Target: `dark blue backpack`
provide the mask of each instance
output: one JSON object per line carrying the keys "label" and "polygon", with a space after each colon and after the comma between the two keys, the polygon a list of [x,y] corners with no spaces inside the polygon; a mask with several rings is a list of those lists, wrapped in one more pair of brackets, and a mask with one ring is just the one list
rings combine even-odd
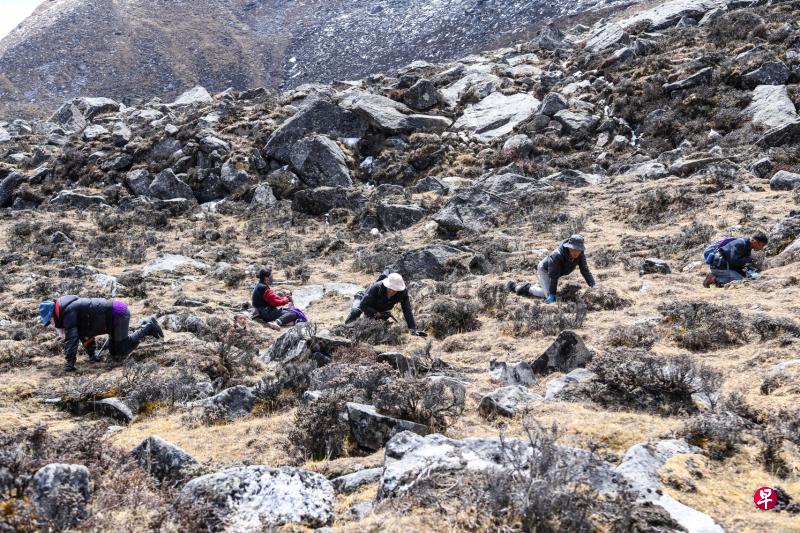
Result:
{"label": "dark blue backpack", "polygon": [[714,256],[719,249],[735,239],[737,237],[726,237],[710,245],[704,250],[703,255],[705,263],[711,265],[713,261]]}

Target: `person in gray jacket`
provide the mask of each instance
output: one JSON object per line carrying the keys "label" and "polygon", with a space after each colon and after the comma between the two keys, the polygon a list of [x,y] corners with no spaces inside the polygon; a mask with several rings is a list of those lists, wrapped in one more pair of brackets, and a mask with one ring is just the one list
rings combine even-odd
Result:
{"label": "person in gray jacket", "polygon": [[585,242],[583,237],[579,235],[573,235],[568,239],[564,241],[549,255],[538,264],[539,285],[532,285],[528,283],[518,284],[509,281],[508,288],[520,295],[527,295],[539,298],[547,298],[545,303],[549,304],[555,301],[558,283],[560,278],[571,273],[577,268],[579,269],[589,287],[595,287],[596,283],[589,269],[585,255]]}

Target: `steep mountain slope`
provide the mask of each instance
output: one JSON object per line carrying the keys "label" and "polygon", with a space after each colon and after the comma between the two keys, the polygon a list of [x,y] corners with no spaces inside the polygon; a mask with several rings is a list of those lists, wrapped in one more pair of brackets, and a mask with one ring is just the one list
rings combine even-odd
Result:
{"label": "steep mountain slope", "polygon": [[495,47],[513,38],[523,38],[545,19],[576,13],[590,13],[604,7],[632,3],[619,0],[544,1],[502,0],[373,1],[367,2],[307,0],[173,0],[51,0],[42,4],[35,13],[0,43],[0,116],[15,118],[21,112],[55,108],[61,101],[76,96],[105,95],[122,100],[156,96],[168,99],[197,83],[216,91],[231,87],[242,89],[254,87],[287,88],[308,82],[322,82],[361,77],[418,60],[444,60]]}

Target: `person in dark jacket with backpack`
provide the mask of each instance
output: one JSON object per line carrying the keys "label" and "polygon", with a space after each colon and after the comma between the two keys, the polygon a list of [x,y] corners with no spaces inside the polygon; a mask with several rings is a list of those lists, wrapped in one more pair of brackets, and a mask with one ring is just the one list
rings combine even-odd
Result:
{"label": "person in dark jacket with backpack", "polygon": [[391,273],[387,268],[377,280],[364,291],[360,291],[355,296],[351,310],[345,322],[347,324],[353,322],[363,314],[369,318],[387,320],[391,317],[391,311],[397,303],[400,303],[403,315],[408,328],[416,335],[422,335],[417,330],[412,308],[407,288],[402,276],[397,273]]}
{"label": "person in dark jacket with backpack", "polygon": [[768,236],[762,232],[757,232],[750,237],[745,237],[724,239],[708,247],[704,253],[704,257],[711,268],[711,272],[706,277],[703,284],[706,289],[712,285],[723,286],[734,281],[739,281],[747,277],[753,278],[758,276],[751,265],[755,259],[751,256],[752,251],[762,251],[768,243]]}
{"label": "person in dark jacket with backpack", "polygon": [[577,268],[579,269],[589,287],[595,287],[596,283],[589,269],[585,254],[585,242],[583,237],[579,235],[573,235],[568,239],[564,241],[549,255],[539,263],[538,268],[539,285],[509,283],[507,288],[521,295],[528,295],[539,298],[546,298],[546,304],[552,304],[555,300],[559,279],[571,273]]}
{"label": "person in dark jacket with backpack", "polygon": [[55,300],[42,302],[39,306],[41,321],[43,325],[52,324],[63,339],[66,359],[65,372],[75,372],[78,344],[82,344],[91,362],[98,362],[100,359],[96,352],[95,336],[109,334],[108,344],[110,355],[117,357],[126,355],[136,348],[144,337],[164,338],[163,331],[154,317],[145,320],[139,329],[129,335],[130,313],[126,302],[96,298],[82,298],[69,294]]}
{"label": "person in dark jacket with backpack", "polygon": [[282,327],[297,320],[298,316],[296,312],[281,307],[292,303],[292,296],[280,296],[268,286],[274,281],[271,268],[261,268],[258,273],[258,277],[259,281],[253,290],[251,303],[256,312],[258,317],[265,321],[267,326],[274,330],[278,330]]}

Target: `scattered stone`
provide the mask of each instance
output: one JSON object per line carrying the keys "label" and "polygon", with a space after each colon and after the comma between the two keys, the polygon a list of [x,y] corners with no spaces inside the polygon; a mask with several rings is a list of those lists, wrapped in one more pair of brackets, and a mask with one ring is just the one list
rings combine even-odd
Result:
{"label": "scattered stone", "polygon": [[413,192],[418,193],[435,192],[441,194],[447,194],[450,190],[449,186],[439,179],[434,177],[425,177],[418,181],[413,188]]}
{"label": "scattered stone", "polygon": [[760,86],[767,86],[784,85],[788,82],[790,71],[786,64],[780,61],[772,61],[763,64],[759,68],[744,75],[743,78],[748,87],[753,88]]}
{"label": "scattered stone", "polygon": [[786,144],[794,142],[800,138],[800,118],[795,118],[790,121],[775,127],[766,132],[762,138],[758,140],[756,144],[763,148],[777,147]]}
{"label": "scattered stone", "polygon": [[194,194],[190,186],[175,175],[171,169],[166,169],[159,173],[151,183],[148,189],[149,196],[164,200],[177,198],[194,199]]}
{"label": "scattered stone", "polygon": [[19,186],[25,181],[25,176],[18,172],[11,172],[0,181],[0,208],[10,207],[14,193]]}
{"label": "scattered stone", "polygon": [[515,126],[528,119],[535,113],[541,102],[528,93],[519,93],[509,96],[496,91],[475,104],[468,105],[462,115],[453,125],[454,129],[468,131],[476,140],[486,143],[512,132]]}
{"label": "scattered stone", "polygon": [[213,507],[217,519],[224,522],[226,531],[256,533],[278,527],[285,524],[298,524],[313,528],[329,525],[333,522],[335,493],[332,484],[319,474],[292,467],[273,468],[262,465],[230,468],[217,473],[205,475],[189,481],[182,490],[182,494],[192,501]]}
{"label": "scattered stone", "polygon": [[92,401],[86,402],[86,406],[89,410],[97,413],[103,416],[106,416],[127,424],[132,422],[135,415],[128,405],[118,398],[114,397],[112,398],[107,398],[96,401]]}
{"label": "scattered stone", "polygon": [[774,174],[769,183],[772,190],[792,190],[800,188],[800,174],[793,173],[783,170]]}
{"label": "scattered stone", "polygon": [[39,518],[57,524],[59,528],[68,529],[89,516],[88,505],[90,496],[89,483],[89,471],[84,465],[53,463],[40,468],[32,477],[30,500],[34,507]]}
{"label": "scattered stone", "polygon": [[363,211],[368,203],[368,199],[359,190],[340,187],[317,187],[317,188],[301,190],[295,193],[292,198],[292,210],[315,216],[323,215],[337,208],[347,210],[357,214]]}
{"label": "scattered stone", "polygon": [[373,127],[388,133],[411,133],[415,131],[426,132],[433,132],[447,130],[451,125],[452,121],[445,117],[426,115],[412,114],[412,110],[403,104],[380,95],[355,91],[343,99],[339,104],[344,108],[352,111]]}
{"label": "scattered stone", "polygon": [[553,118],[561,124],[568,133],[588,133],[594,130],[600,120],[598,116],[583,112],[578,112],[565,109],[555,113]]}
{"label": "scattered stone", "polygon": [[508,139],[503,145],[503,153],[508,157],[515,159],[528,159],[535,147],[534,143],[527,135],[521,134],[517,134]]}
{"label": "scattered stone", "polygon": [[82,137],[84,141],[92,141],[106,135],[110,133],[106,128],[100,125],[89,125],[83,130]]}
{"label": "scattered stone", "polygon": [[401,204],[379,203],[377,210],[378,219],[383,227],[388,231],[398,231],[412,226],[424,218],[427,212],[420,206],[416,204]]}
{"label": "scattered stone", "polygon": [[65,208],[80,209],[88,209],[93,207],[108,206],[104,197],[95,195],[87,195],[68,190],[62,190],[50,200],[50,204],[60,206]]}
{"label": "scattered stone", "polygon": [[146,472],[160,481],[179,481],[185,478],[186,474],[185,467],[197,465],[198,461],[179,447],[172,444],[157,436],[149,436],[130,452],[138,463]]}
{"label": "scattered stone", "polygon": [[244,190],[251,185],[253,181],[249,174],[245,170],[238,168],[235,164],[229,161],[222,165],[220,173],[220,181],[227,191],[232,193]]}
{"label": "scattered stone", "polygon": [[557,113],[568,108],[568,104],[565,98],[560,93],[549,93],[544,98],[538,110],[538,114],[545,115],[552,118]]}
{"label": "scattered stone", "polygon": [[171,105],[173,107],[192,106],[191,105],[211,103],[213,102],[213,98],[203,86],[196,86],[181,94]]}
{"label": "scattered stone", "polygon": [[351,474],[346,475],[333,479],[331,482],[337,494],[349,494],[355,492],[363,486],[374,483],[380,480],[384,469],[380,468],[364,469]]}
{"label": "scattered stone", "polygon": [[274,207],[278,201],[273,193],[272,188],[266,183],[260,183],[253,192],[253,196],[250,203],[250,208],[254,210],[266,210]]}
{"label": "scattered stone", "polygon": [[427,426],[406,420],[402,420],[379,414],[373,406],[349,402],[347,402],[347,411],[351,432],[360,447],[372,450],[378,450],[384,446],[387,441],[397,434],[403,431],[410,431],[419,435],[428,435],[431,431]]}
{"label": "scattered stone", "polygon": [[514,385],[531,386],[536,384],[536,380],[531,365],[525,361],[512,364],[491,360],[489,364],[490,371],[493,380],[501,382],[506,385]]}
{"label": "scattered stone", "polygon": [[751,104],[742,112],[742,116],[751,118],[754,125],[769,128],[779,128],[790,124],[798,120],[797,112],[794,104],[789,97],[786,86],[761,85],[754,89]]}
{"label": "scattered stone", "polygon": [[123,153],[122,154],[118,154],[108,159],[101,164],[101,170],[106,171],[122,171],[130,168],[133,162],[133,156]]}
{"label": "scattered stone", "polygon": [[446,273],[445,264],[449,260],[463,254],[459,249],[447,245],[437,244],[414,250],[404,252],[398,261],[390,267],[393,272],[399,273],[407,280],[420,280],[425,279],[442,280]]}
{"label": "scattered stone", "polygon": [[583,172],[575,170],[565,170],[546,177],[542,178],[542,182],[550,184],[562,184],[571,187],[582,187],[599,184],[604,181],[604,177],[599,175],[583,173]]}
{"label": "scattered stone", "polygon": [[347,166],[347,160],[341,148],[327,137],[320,135],[313,135],[302,139],[296,142],[293,147],[290,158],[293,166],[304,183],[311,187],[328,186],[338,186],[349,187],[353,184],[351,176]]}
{"label": "scattered stone", "polygon": [[414,109],[422,111],[426,111],[435,106],[439,101],[439,93],[435,86],[431,81],[424,79],[420,79],[405,92],[403,96],[403,102],[408,106]]}
{"label": "scattered stone", "polygon": [[113,128],[111,140],[113,144],[121,147],[127,145],[130,141],[132,133],[129,127],[123,123],[119,123]]}
{"label": "scattered stone", "polygon": [[558,400],[563,398],[576,386],[581,384],[588,383],[596,379],[596,374],[584,368],[577,368],[566,374],[547,382],[546,387],[545,399],[549,401]]}
{"label": "scattered stone", "polygon": [[481,415],[486,418],[497,416],[513,417],[516,413],[518,408],[536,401],[541,401],[543,397],[530,391],[523,386],[515,385],[500,388],[482,398],[479,404],[478,410]]}
{"label": "scattered stone", "polygon": [[255,396],[251,388],[243,385],[239,385],[224,390],[212,397],[188,403],[186,407],[203,409],[209,414],[218,419],[232,420],[248,415],[252,410],[255,400]]}
{"label": "scattered stone", "polygon": [[671,270],[667,262],[658,258],[647,258],[644,259],[639,271],[639,275],[642,276],[648,274],[670,274]]}
{"label": "scattered stone", "polygon": [[548,349],[531,364],[532,369],[534,373],[543,374],[551,373],[557,371],[567,373],[575,369],[584,367],[591,361],[593,354],[586,346],[581,338],[572,331],[566,330],[561,332]]}
{"label": "scattered stone", "polygon": [[162,256],[146,264],[142,269],[142,275],[146,277],[159,272],[174,272],[187,267],[204,272],[208,269],[207,265],[201,262],[183,255],[175,254],[163,254]]}
{"label": "scattered stone", "polygon": [[757,177],[761,179],[766,178],[768,174],[772,171],[773,167],[772,161],[768,158],[762,158],[750,165],[750,171]]}
{"label": "scattered stone", "polygon": [[675,91],[688,89],[710,83],[712,79],[714,70],[713,67],[706,67],[686,78],[672,83],[668,83],[663,86],[665,92],[670,93]]}

